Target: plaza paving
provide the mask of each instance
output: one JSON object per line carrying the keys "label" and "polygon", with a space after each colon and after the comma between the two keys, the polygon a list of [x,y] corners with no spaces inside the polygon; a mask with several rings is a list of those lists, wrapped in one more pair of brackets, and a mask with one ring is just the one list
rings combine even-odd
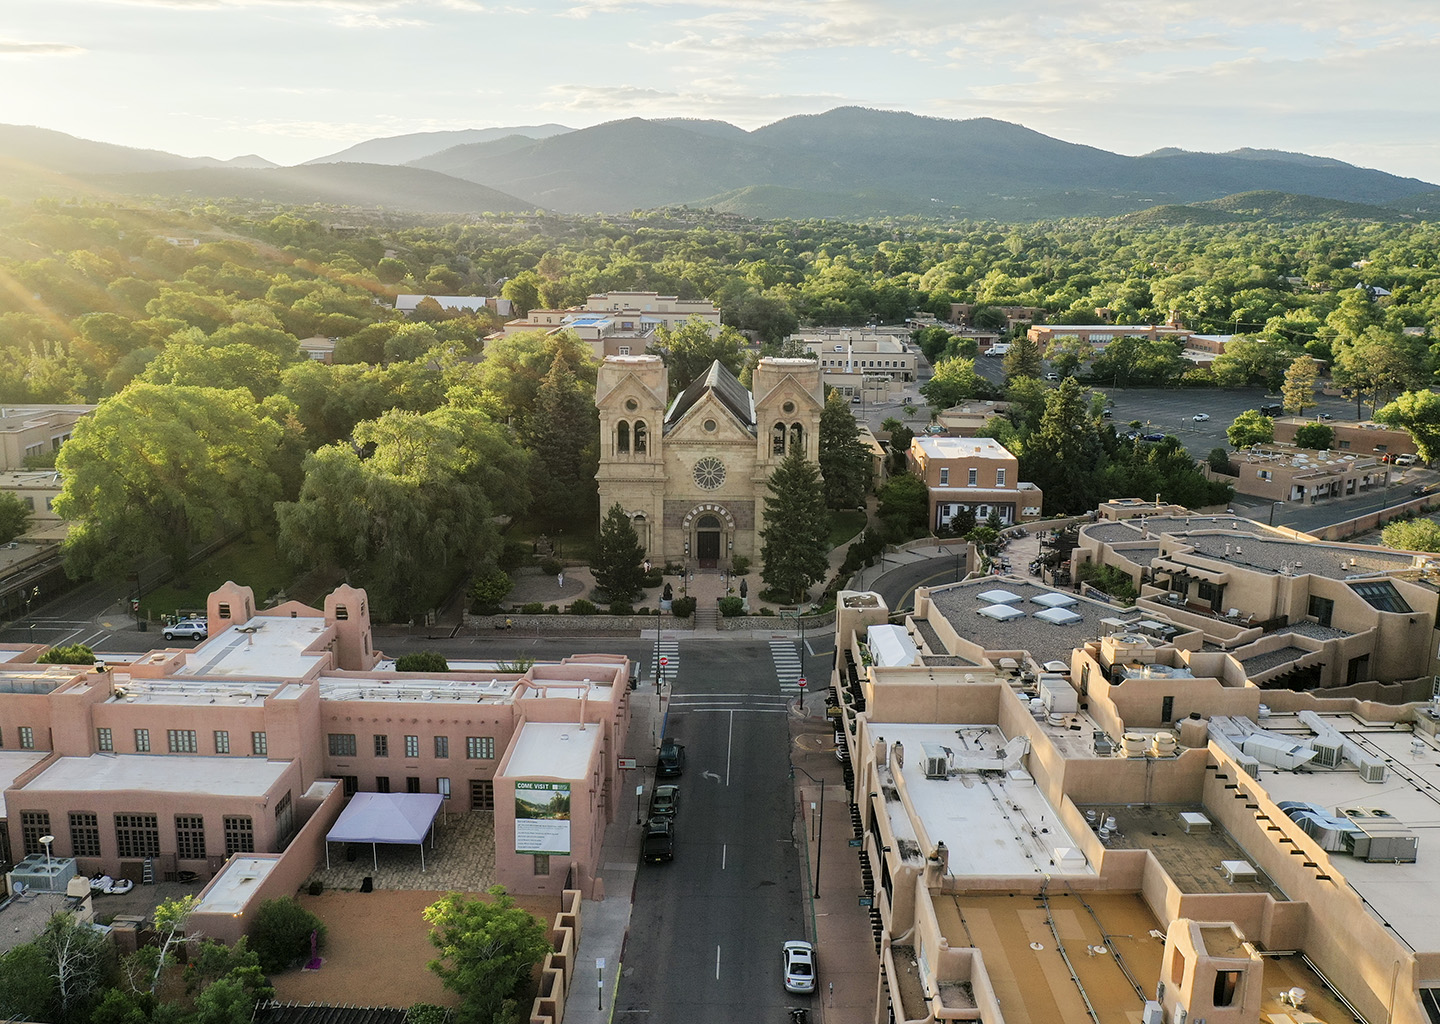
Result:
{"label": "plaza paving", "polygon": [[492,812],[467,811],[444,814],[435,820],[434,847],[427,843],[424,852],[425,870],[421,869],[421,857],[417,846],[379,844],[373,848],[367,844],[331,843],[329,850],[330,867],[326,868],[323,861],[308,881],[320,880],[326,889],[359,890],[366,876],[373,878],[374,889],[481,892],[495,883],[494,817]]}

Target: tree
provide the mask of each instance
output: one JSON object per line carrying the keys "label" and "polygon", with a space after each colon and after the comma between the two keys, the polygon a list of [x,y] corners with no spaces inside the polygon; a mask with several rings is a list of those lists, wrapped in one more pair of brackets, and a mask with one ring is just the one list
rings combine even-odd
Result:
{"label": "tree", "polygon": [[879,492],[878,515],[885,527],[887,538],[892,542],[898,543],[918,536],[922,536],[929,532],[929,493],[924,481],[917,476],[907,473],[894,476]]}
{"label": "tree", "polygon": [[36,943],[46,956],[54,983],[56,1019],[62,1022],[83,1018],[92,1000],[100,990],[108,974],[112,947],[105,936],[87,923],[78,921],[72,913],[64,912],[51,917]]}
{"label": "tree", "polygon": [[873,469],[869,448],[861,442],[859,429],[848,403],[837,391],[832,391],[827,397],[819,422],[819,464],[824,483],[826,504],[831,509],[852,508],[863,505],[870,488]]}
{"label": "tree", "polygon": [[905,472],[908,462],[908,453],[915,434],[910,428],[902,425],[891,432],[890,443],[890,467],[892,472]]}
{"label": "tree", "polygon": [[29,529],[32,513],[28,505],[18,496],[4,491],[0,496],[0,544],[8,543],[21,536]]}
{"label": "tree", "polygon": [[669,370],[669,382],[672,395],[677,394],[708,370],[717,359],[730,372],[738,376],[744,364],[745,339],[735,328],[726,326],[712,336],[710,323],[698,317],[693,317],[685,323],[672,329],[661,326],[655,330],[655,341],[650,348],[659,352]]}
{"label": "tree", "polygon": [[1211,365],[1217,381],[1222,387],[1239,387],[1247,385],[1260,385],[1272,392],[1282,386],[1287,368],[1295,353],[1291,346],[1259,338],[1240,336],[1231,340]]}
{"label": "tree", "polygon": [[642,564],[645,554],[633,525],[619,502],[611,506],[601,524],[596,562],[592,568],[597,586],[607,594],[611,601],[627,602],[642,589],[645,572]]}
{"label": "tree", "polygon": [[1284,375],[1284,382],[1281,389],[1282,403],[1285,411],[1297,415],[1303,415],[1305,410],[1318,404],[1314,394],[1319,372],[1313,359],[1306,354],[1295,358],[1290,364]]}
{"label": "tree", "polygon": [[100,405],[93,415],[79,421],[56,461],[65,483],[54,503],[55,512],[72,524],[64,546],[65,565],[72,576],[122,576],[144,561],[163,553],[177,574],[186,570],[193,545],[235,530],[255,528],[271,522],[273,503],[282,496],[284,427],[258,411],[249,392],[137,383]]}
{"label": "tree", "polygon": [[531,455],[530,465],[531,511],[543,521],[551,525],[568,521],[593,509],[597,487],[599,421],[592,388],[578,382],[564,353],[557,354],[536,395],[533,413],[526,418],[518,435]]}
{"label": "tree", "polygon": [[1024,444],[1021,453],[1021,477],[1029,479],[1044,490],[1046,510],[1077,510],[1094,507],[1096,490],[1093,474],[1098,462],[1100,449],[1095,422],[1091,417],[1080,384],[1073,378],[1067,378],[1049,394],[1038,428]]}
{"label": "tree", "polygon": [[311,948],[311,935],[316,935],[316,943],[323,947],[326,937],[326,927],[317,916],[306,909],[293,897],[286,896],[266,901],[258,909],[251,930],[250,943],[262,971],[269,975],[286,970],[308,958]]}
{"label": "tree", "polygon": [[52,647],[37,659],[37,663],[43,663],[69,665],[92,665],[95,660],[94,651],[84,644],[76,643]]}
{"label": "tree", "polygon": [[176,949],[186,940],[185,929],[189,919],[198,903],[198,897],[192,895],[164,901],[157,906],[153,914],[155,938],[152,943],[141,947],[126,958],[123,965],[132,990],[138,993],[145,992],[154,995],[166,968],[176,961]]}
{"label": "tree", "polygon": [[426,965],[462,1000],[458,1015],[461,1024],[508,1024],[519,1019],[515,997],[529,980],[535,966],[551,951],[544,925],[512,900],[501,885],[487,889],[491,901],[469,900],[456,893],[450,893],[424,910],[424,917],[431,925],[430,940],[440,954]]}
{"label": "tree", "polygon": [[920,387],[920,391],[932,409],[943,410],[988,392],[990,384],[975,371],[974,359],[958,358],[946,358],[936,365],[933,376]]}
{"label": "tree", "polygon": [[1308,423],[1297,428],[1294,439],[1295,445],[1301,448],[1315,450],[1328,450],[1333,446],[1334,438],[1334,430],[1329,426],[1323,423]]}
{"label": "tree", "polygon": [[1045,356],[1054,370],[1063,377],[1074,375],[1085,361],[1089,360],[1094,354],[1093,345],[1076,335],[1068,334],[1054,336],[1046,349]]}
{"label": "tree", "polygon": [[0,956],[0,1013],[10,1020],[51,1020],[56,1012],[57,993],[53,965],[46,951],[36,942],[19,944]]}
{"label": "tree", "polygon": [[1387,547],[1405,551],[1440,552],[1440,524],[1428,518],[1392,522],[1382,529],[1382,542]]}
{"label": "tree", "polygon": [[1100,381],[1111,381],[1118,387],[1163,385],[1182,373],[1187,365],[1180,355],[1178,344],[1170,340],[1124,337],[1111,342],[1091,363],[1091,375]]}
{"label": "tree", "polygon": [[1226,431],[1227,439],[1232,446],[1238,449],[1257,444],[1267,444],[1272,442],[1274,437],[1274,422],[1272,418],[1264,415],[1256,410],[1248,410],[1238,415]]}
{"label": "tree", "polygon": [[395,670],[402,672],[443,673],[449,671],[448,660],[441,654],[434,651],[420,651],[405,654],[396,659]]}
{"label": "tree", "polygon": [[792,603],[802,601],[811,585],[823,579],[827,569],[829,519],[817,465],[806,460],[796,447],[776,467],[768,480],[768,492],[764,500],[764,526],[761,532],[763,565],[761,576],[769,589],[785,596]]}
{"label": "tree", "polygon": [[485,564],[476,574],[468,591],[468,595],[473,610],[480,612],[491,612],[499,608],[500,603],[514,586],[509,575],[494,564]]}
{"label": "tree", "polygon": [[1378,422],[1407,430],[1416,444],[1418,454],[1423,461],[1430,462],[1440,457],[1440,395],[1427,389],[1404,392],[1376,412],[1373,418]]}
{"label": "tree", "polygon": [[1358,415],[1361,399],[1368,396],[1373,406],[1383,397],[1426,385],[1430,377],[1428,354],[1422,341],[1383,327],[1367,327],[1353,343],[1336,347],[1333,377],[1337,382],[1353,391],[1356,397]]}
{"label": "tree", "polygon": [[1041,355],[1037,344],[1029,339],[1027,335],[1018,336],[1003,357],[1003,364],[1007,380],[1023,377],[1039,378],[1041,374]]}
{"label": "tree", "polygon": [[586,393],[592,396],[598,367],[589,350],[573,333],[566,331],[551,334],[528,330],[487,343],[484,358],[476,370],[475,384],[480,394],[480,407],[498,423],[507,423],[519,430],[523,430],[527,419],[534,411],[542,382],[553,370],[557,359],[562,357],[577,380],[588,386]]}

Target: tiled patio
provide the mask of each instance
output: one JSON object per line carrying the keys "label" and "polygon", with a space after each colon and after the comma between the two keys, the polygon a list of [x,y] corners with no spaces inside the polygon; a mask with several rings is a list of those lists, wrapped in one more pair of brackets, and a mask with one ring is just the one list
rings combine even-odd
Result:
{"label": "tiled patio", "polygon": [[[425,870],[421,870],[421,856],[418,847],[401,845],[378,845],[373,849],[367,844],[330,843],[328,871],[322,863],[308,880],[320,880],[326,889],[359,890],[365,877],[371,876],[375,889],[480,892],[495,884],[494,819],[492,812],[469,811],[445,814],[435,820],[434,848],[427,842],[424,853]],[[347,854],[347,844],[352,847],[353,859]]]}

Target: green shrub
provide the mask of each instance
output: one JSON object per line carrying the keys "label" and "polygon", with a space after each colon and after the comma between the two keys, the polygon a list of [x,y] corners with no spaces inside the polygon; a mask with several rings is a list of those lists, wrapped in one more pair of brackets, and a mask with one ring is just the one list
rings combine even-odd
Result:
{"label": "green shrub", "polygon": [[621,601],[612,601],[609,605],[608,610],[610,615],[624,616],[633,615],[634,611],[633,607],[629,602]]}
{"label": "green shrub", "polygon": [[438,1005],[427,1003],[415,1003],[406,1010],[405,1024],[447,1024],[451,1017],[451,1011]]}
{"label": "green shrub", "polygon": [[691,597],[682,597],[673,600],[672,605],[672,613],[679,618],[688,618],[694,614],[696,606],[696,600]]}
{"label": "green shrub", "polygon": [[309,958],[311,934],[316,932],[318,946],[324,948],[327,929],[320,919],[300,905],[293,897],[281,897],[261,904],[250,933],[251,947],[258,957],[261,969],[268,975],[281,972]]}
{"label": "green shrub", "polygon": [[719,610],[722,616],[728,618],[743,615],[743,600],[738,597],[727,597],[722,598],[719,602]]}
{"label": "green shrub", "polygon": [[759,614],[763,616],[774,616],[775,613],[774,610],[768,607],[763,607],[759,610]]}
{"label": "green shrub", "polygon": [[540,565],[543,574],[554,576],[559,574],[563,570],[564,566],[561,562],[553,557],[548,557],[541,560]]}
{"label": "green shrub", "polygon": [[546,614],[555,615],[560,614],[560,607],[555,604],[551,604],[546,609]]}
{"label": "green shrub", "polygon": [[319,879],[315,879],[309,882],[307,892],[312,896],[318,896],[322,894],[324,890],[324,883]]}
{"label": "green shrub", "polygon": [[532,553],[522,541],[507,539],[504,543],[502,550],[496,560],[500,568],[508,572],[517,569],[526,563]]}
{"label": "green shrub", "polygon": [[663,577],[662,570],[658,567],[652,569],[643,576],[642,586],[647,589],[655,588],[661,586],[663,582]]}
{"label": "green shrub", "polygon": [[404,672],[449,672],[448,663],[444,656],[437,652],[429,651],[423,651],[405,654],[396,659],[396,670]]}
{"label": "green shrub", "polygon": [[750,559],[742,555],[737,555],[732,560],[732,571],[735,576],[744,576],[749,572],[750,566]]}
{"label": "green shrub", "polygon": [[543,602],[529,602],[522,605],[519,609],[520,614],[533,615],[544,614],[544,606]]}
{"label": "green shrub", "polygon": [[70,665],[92,665],[96,659],[92,649],[86,645],[77,643],[68,645],[56,646],[47,651],[36,660],[40,663]]}
{"label": "green shrub", "polygon": [[579,598],[572,602],[569,608],[570,614],[583,615],[593,615],[597,613],[597,606],[589,600],[583,598]]}
{"label": "green shrub", "polygon": [[500,603],[513,586],[510,576],[497,566],[491,565],[480,568],[468,592],[472,612],[489,613],[498,610]]}

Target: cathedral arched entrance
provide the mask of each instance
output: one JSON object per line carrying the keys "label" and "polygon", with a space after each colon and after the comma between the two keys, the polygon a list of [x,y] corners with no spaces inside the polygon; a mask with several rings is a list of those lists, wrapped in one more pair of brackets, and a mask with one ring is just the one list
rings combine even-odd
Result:
{"label": "cathedral arched entrance", "polygon": [[703,569],[712,569],[718,566],[721,551],[722,529],[720,520],[712,514],[702,515],[696,522],[695,533],[698,566]]}
{"label": "cathedral arched entrance", "polygon": [[688,562],[692,557],[698,569],[715,569],[720,567],[723,559],[728,559],[733,547],[736,526],[733,515],[721,503],[704,503],[693,508],[684,518],[685,554]]}

